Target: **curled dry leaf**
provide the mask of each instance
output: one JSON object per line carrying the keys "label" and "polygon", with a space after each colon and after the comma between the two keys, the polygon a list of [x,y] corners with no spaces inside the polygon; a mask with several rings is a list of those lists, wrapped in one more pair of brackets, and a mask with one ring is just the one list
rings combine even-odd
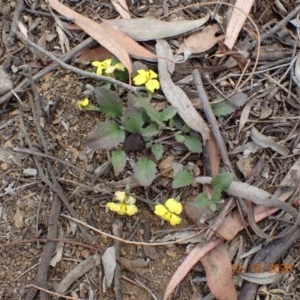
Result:
{"label": "curled dry leaf", "polygon": [[254,143],[263,148],[271,148],[271,149],[285,157],[289,155],[289,151],[287,147],[283,145],[279,144],[273,140],[269,137],[262,134],[254,127],[252,127],[251,132],[251,139],[252,139]]}
{"label": "curled dry leaf", "polygon": [[200,32],[195,33],[189,36],[183,43],[178,50],[177,54],[185,53],[184,54],[184,62],[188,59],[191,54],[202,53],[208,50],[214,46],[221,39],[223,39],[223,36],[216,37],[215,35],[218,30],[219,30],[219,26],[216,24],[206,27]]}
{"label": "curled dry leaf", "polygon": [[247,281],[261,285],[274,283],[279,281],[278,280],[280,279],[281,275],[277,273],[264,272],[262,273],[243,273],[239,274],[240,277]]}
{"label": "curled dry leaf", "polygon": [[178,113],[187,125],[194,130],[198,132],[202,135],[204,145],[209,138],[209,129],[207,125],[195,108],[193,106],[190,100],[180,87],[176,86],[171,79],[171,75],[175,68],[174,59],[172,51],[167,42],[163,40],[158,40],[156,47],[158,57],[164,57],[168,59],[158,59],[158,68],[161,87],[167,99],[172,105],[174,107],[178,109]]}
{"label": "curled dry leaf", "polygon": [[105,25],[116,28],[128,36],[137,41],[145,41],[158,39],[162,39],[170,37],[179,35],[196,29],[205,24],[209,20],[210,16],[208,13],[206,16],[200,19],[194,20],[185,20],[169,22],[162,21],[154,18],[144,17],[146,18],[128,19],[102,20]]}

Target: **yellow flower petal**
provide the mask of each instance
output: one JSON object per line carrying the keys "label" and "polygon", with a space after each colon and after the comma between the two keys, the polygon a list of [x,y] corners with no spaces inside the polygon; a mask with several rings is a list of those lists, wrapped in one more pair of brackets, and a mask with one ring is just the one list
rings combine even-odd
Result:
{"label": "yellow flower petal", "polygon": [[121,215],[123,215],[127,214],[127,205],[123,203],[121,203],[120,206],[120,208],[118,212],[117,213]]}
{"label": "yellow flower petal", "polygon": [[153,79],[158,77],[157,72],[156,74],[153,70],[149,70],[148,73],[148,77],[149,79]]}
{"label": "yellow flower petal", "polygon": [[124,71],[125,69],[125,65],[121,63],[118,63],[114,65],[115,69],[119,71]]}
{"label": "yellow flower petal", "polygon": [[172,226],[177,225],[181,223],[181,218],[175,214],[173,213],[172,213],[169,221]]}
{"label": "yellow flower petal", "polygon": [[109,201],[106,205],[108,209],[114,212],[120,213],[118,212],[121,210],[121,206],[122,204],[120,203],[110,202]]}
{"label": "yellow flower petal", "polygon": [[93,61],[91,64],[96,67],[104,65],[103,64],[103,62],[97,61]]}
{"label": "yellow flower petal", "polygon": [[126,193],[123,191],[116,191],[114,195],[114,197],[117,201],[124,202],[124,201],[126,197]]}
{"label": "yellow flower petal", "polygon": [[177,215],[181,213],[183,208],[182,209],[182,204],[174,199],[175,198],[171,198],[166,201],[165,205],[170,212],[177,214]]}
{"label": "yellow flower petal", "polygon": [[141,75],[138,75],[134,77],[133,80],[135,85],[142,85],[146,83],[147,82],[147,78],[145,76]]}
{"label": "yellow flower petal", "polygon": [[126,205],[126,214],[130,216],[131,216],[137,213],[138,212],[138,208],[134,205],[133,204],[131,205]]}
{"label": "yellow flower petal", "polygon": [[111,65],[112,60],[111,59],[107,59],[103,61],[103,64],[108,67],[109,66]]}
{"label": "yellow flower petal", "polygon": [[155,89],[159,89],[160,87],[159,81],[155,79],[150,79],[152,80],[147,81],[145,85],[148,91],[149,90],[151,93],[155,93],[154,92]]}
{"label": "yellow flower petal", "polygon": [[76,104],[79,110],[81,110],[90,105],[90,102],[88,98],[86,98],[84,99],[79,101],[78,100]]}
{"label": "yellow flower petal", "polygon": [[154,213],[158,216],[162,217],[168,213],[168,212],[167,208],[163,205],[161,204],[157,204],[159,205],[155,205],[155,208]]}
{"label": "yellow flower petal", "polygon": [[95,61],[91,63],[93,66],[97,67],[96,74],[98,75],[102,75],[104,69],[105,72],[111,65],[111,59],[107,59],[101,62],[102,61]]}
{"label": "yellow flower petal", "polygon": [[171,214],[168,210],[167,213],[160,217],[164,220],[170,222],[171,216],[172,218],[172,212]]}
{"label": "yellow flower petal", "polygon": [[126,204],[131,205],[136,203],[136,199],[132,196],[127,196],[126,200]]}

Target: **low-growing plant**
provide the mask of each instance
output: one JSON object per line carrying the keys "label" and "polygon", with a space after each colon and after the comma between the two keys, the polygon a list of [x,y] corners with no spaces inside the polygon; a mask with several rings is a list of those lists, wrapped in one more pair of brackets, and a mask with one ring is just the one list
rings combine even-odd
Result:
{"label": "low-growing plant", "polygon": [[[199,134],[193,131],[186,125],[185,125],[177,114],[177,109],[171,106],[169,106],[159,111],[152,105],[151,101],[154,91],[160,87],[157,74],[151,70],[138,70],[137,75],[133,78],[133,82],[137,85],[144,85],[147,92],[136,94],[129,92],[126,94],[125,101],[121,99],[117,92],[113,91],[111,85],[105,85],[95,88],[94,93],[98,104],[91,104],[88,98],[77,102],[77,105],[80,110],[92,110],[99,111],[105,115],[105,120],[98,123],[88,135],[87,144],[90,148],[97,150],[103,149],[111,151],[110,157],[114,172],[116,176],[123,172],[126,166],[127,154],[133,151],[139,151],[142,155],[136,161],[133,167],[133,174],[135,179],[143,186],[149,186],[153,181],[157,172],[157,162],[163,157],[164,149],[163,139],[161,135],[164,130],[171,130],[175,132],[175,138],[172,136],[173,141],[184,144],[190,152],[199,153],[203,152]],[[103,62],[93,62],[92,65],[96,68],[95,72],[99,74],[109,74],[109,76],[114,76],[115,72],[127,71],[118,62],[111,60],[106,60]],[[175,176],[173,187],[176,188],[189,184],[191,175],[187,170],[188,174],[184,172]]]}
{"label": "low-growing plant", "polygon": [[231,173],[226,172],[217,175],[212,178],[211,185],[213,189],[213,193],[211,197],[207,195],[204,193],[199,193],[196,198],[194,204],[197,206],[208,206],[212,211],[216,211],[217,207],[217,205],[220,201],[222,192],[228,189],[233,180],[233,174]]}

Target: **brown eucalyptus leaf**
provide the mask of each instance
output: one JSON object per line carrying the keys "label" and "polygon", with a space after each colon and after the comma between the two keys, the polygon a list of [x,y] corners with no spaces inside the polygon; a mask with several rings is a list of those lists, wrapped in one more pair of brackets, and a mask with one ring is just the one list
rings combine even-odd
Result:
{"label": "brown eucalyptus leaf", "polygon": [[131,74],[132,72],[132,64],[125,46],[123,43],[101,24],[99,24],[92,20],[78,13],[57,1],[58,0],[48,0],[51,7],[61,14],[73,20],[73,22],[83,29],[83,30],[116,56],[126,67]]}
{"label": "brown eucalyptus leaf", "polygon": [[222,239],[218,239],[210,242],[198,244],[188,255],[172,276],[172,277],[168,284],[164,294],[163,300],[167,300],[176,288],[178,285],[185,277],[190,271],[196,263],[210,251],[222,243],[223,241]]}
{"label": "brown eucalyptus leaf", "polygon": [[237,0],[235,4],[236,9],[233,9],[233,11],[227,26],[226,31],[225,40],[224,44],[225,43],[229,49],[232,49],[235,43],[240,31],[241,30],[248,15],[253,5],[254,1],[255,0],[250,0],[246,1],[242,0]]}
{"label": "brown eucalyptus leaf", "polygon": [[130,15],[126,0],[111,0],[112,3],[115,8],[119,13],[122,17],[124,19],[130,19],[131,17],[131,15]]}
{"label": "brown eucalyptus leaf", "polygon": [[237,299],[237,292],[234,286],[232,278],[232,271],[231,262],[224,244],[220,244],[219,246],[213,249],[202,258],[200,260],[204,267],[206,272],[207,282],[211,292],[217,299],[222,300],[232,300]]}
{"label": "brown eucalyptus leaf", "polygon": [[200,32],[195,33],[189,36],[183,43],[178,50],[177,54],[185,53],[184,54],[185,61],[191,54],[202,53],[208,50],[214,46],[222,37],[216,37],[215,35],[218,30],[219,30],[219,26],[216,24],[206,27]]}

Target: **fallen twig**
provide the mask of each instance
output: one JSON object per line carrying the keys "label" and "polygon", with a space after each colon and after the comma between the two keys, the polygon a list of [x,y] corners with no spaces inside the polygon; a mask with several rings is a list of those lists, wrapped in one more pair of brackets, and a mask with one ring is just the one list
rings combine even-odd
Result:
{"label": "fallen twig", "polygon": [[[48,241],[45,246],[41,256],[41,262],[40,262],[36,276],[34,280],[34,284],[39,286],[43,288],[47,288],[47,279],[50,262],[55,248],[56,242]],[[61,202],[57,196],[58,195],[54,195],[48,223],[48,228],[47,239],[51,239],[56,238],[58,225],[59,215],[61,208]],[[24,300],[31,300],[35,297],[37,290],[33,287],[31,287],[26,294]],[[48,299],[48,294],[41,290],[40,299]]]}
{"label": "fallen twig", "polygon": [[56,293],[61,294],[65,293],[72,284],[78,279],[95,267],[99,265],[100,265],[101,259],[99,254],[94,254],[94,255],[85,260],[78,265],[67,274],[56,288]]}
{"label": "fallen twig", "polygon": [[[68,61],[69,60],[80,52],[87,47],[93,44],[94,40],[92,38],[88,38],[75,47],[69,52],[61,56],[60,60],[64,62]],[[54,63],[50,65],[41,70],[32,76],[32,80],[36,81],[40,79],[47,74],[52,71],[59,67],[59,63]],[[30,84],[30,79],[26,78],[16,86],[15,89],[17,91],[21,90],[25,88]],[[13,92],[9,92],[4,95],[0,97],[0,104],[6,103],[13,96]]]}
{"label": "fallen twig", "polygon": [[139,87],[135,87],[118,80],[112,77],[102,76],[104,75],[98,75],[94,73],[85,71],[73,66],[67,64],[59,58],[55,56],[55,55],[36,44],[32,41],[19,32],[18,34],[17,32],[17,37],[22,41],[40,52],[45,55],[49,58],[54,61],[62,67],[84,77],[93,79],[97,80],[101,80],[115,84],[128,90],[133,91],[144,90],[144,88]]}

